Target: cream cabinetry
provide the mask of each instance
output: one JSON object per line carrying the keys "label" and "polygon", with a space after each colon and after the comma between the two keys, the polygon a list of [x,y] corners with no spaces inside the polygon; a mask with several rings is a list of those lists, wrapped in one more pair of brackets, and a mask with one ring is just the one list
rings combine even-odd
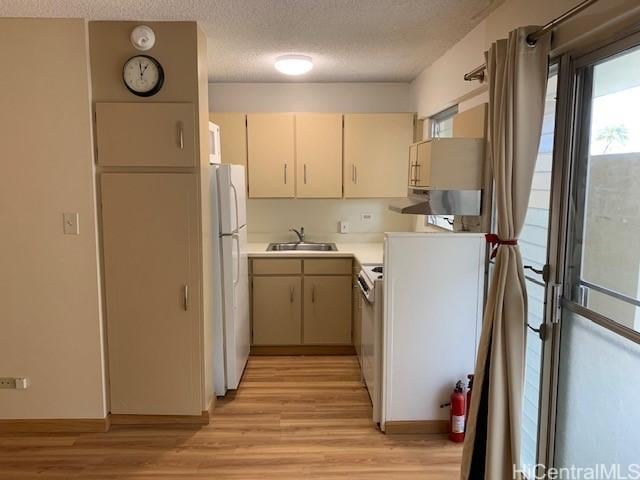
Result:
{"label": "cream cabinetry", "polygon": [[414,115],[410,113],[387,113],[383,114],[344,114],[344,194],[345,198],[388,197],[405,197],[408,180],[406,165],[407,159],[407,146],[413,142],[413,125]]}
{"label": "cream cabinetry", "polygon": [[253,346],[293,346],[352,345],[352,260],[346,258],[330,259],[308,258],[289,258],[285,259],[257,258],[252,260],[252,314]]}
{"label": "cream cabinetry", "polygon": [[483,187],[484,139],[474,138],[437,138],[431,140],[414,144],[409,147],[409,185],[413,187],[427,188],[435,190],[477,190]]}
{"label": "cream cabinetry", "polygon": [[342,114],[296,114],[295,119],[296,177],[296,198],[342,198]]}
{"label": "cream cabinetry", "polygon": [[248,171],[249,196],[253,198],[293,198],[295,194],[295,175],[294,118],[294,114],[271,114],[256,113],[247,115]]}
{"label": "cream cabinetry", "polygon": [[221,159],[222,163],[241,165],[246,167],[247,163],[247,145],[246,114],[242,113],[228,113],[210,113],[210,121],[214,123],[220,127]]}
{"label": "cream cabinetry", "polygon": [[351,344],[351,275],[346,276],[304,276],[304,308],[303,343],[315,345],[324,344]]}
{"label": "cream cabinetry", "polygon": [[140,173],[102,173],[101,180],[102,228],[110,383],[111,414],[196,415],[201,414],[200,359],[196,346],[199,341],[199,313],[201,282],[197,248],[199,206],[197,176],[192,174]]}
{"label": "cream cabinetry", "polygon": [[295,345],[301,343],[301,289],[302,281],[301,277],[281,276],[254,276],[253,281],[253,345]]}
{"label": "cream cabinetry", "polygon": [[97,160],[99,165],[106,167],[196,167],[196,153],[195,114],[192,103],[95,103]]}

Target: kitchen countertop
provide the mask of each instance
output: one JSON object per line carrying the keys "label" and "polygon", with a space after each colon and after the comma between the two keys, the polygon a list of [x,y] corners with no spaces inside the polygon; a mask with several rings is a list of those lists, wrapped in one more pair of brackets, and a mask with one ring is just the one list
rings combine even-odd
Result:
{"label": "kitchen countertop", "polygon": [[266,251],[268,243],[263,242],[261,243],[247,243],[249,257],[333,257],[354,257],[360,264],[371,263],[383,263],[383,242],[355,243],[336,243],[337,251]]}

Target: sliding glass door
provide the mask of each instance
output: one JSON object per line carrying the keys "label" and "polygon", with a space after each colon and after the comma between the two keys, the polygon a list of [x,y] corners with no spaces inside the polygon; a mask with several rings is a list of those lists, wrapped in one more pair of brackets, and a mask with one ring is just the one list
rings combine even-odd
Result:
{"label": "sliding glass door", "polygon": [[640,474],[640,328],[640,46],[640,37],[634,36],[568,63],[571,74],[564,77],[574,86],[566,89],[571,102],[567,102],[566,118],[573,118],[565,130],[566,167],[562,189],[558,182],[558,191],[565,199],[552,214],[556,221],[553,250],[559,267],[555,279],[561,286],[562,296],[558,301],[548,296],[547,311],[557,323],[550,343],[545,350],[551,356],[545,367],[548,371],[543,411],[549,421],[545,439],[547,448],[545,464],[564,469],[583,469],[582,478],[640,478],[629,476],[635,471]]}

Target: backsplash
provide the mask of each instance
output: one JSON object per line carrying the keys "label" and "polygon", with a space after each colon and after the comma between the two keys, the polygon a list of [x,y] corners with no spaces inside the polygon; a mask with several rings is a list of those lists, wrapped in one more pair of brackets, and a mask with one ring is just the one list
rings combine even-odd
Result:
{"label": "backsplash", "polygon": [[[388,207],[394,199],[248,199],[247,204],[247,220],[249,241],[260,242],[295,240],[295,236],[289,229],[304,226],[308,240],[315,241],[354,242],[368,242],[381,241],[385,231],[414,231],[415,219],[413,215],[403,215],[390,211]],[[338,233],[340,220],[349,222],[349,233],[345,234]],[[370,219],[363,218],[363,215],[371,215]]]}

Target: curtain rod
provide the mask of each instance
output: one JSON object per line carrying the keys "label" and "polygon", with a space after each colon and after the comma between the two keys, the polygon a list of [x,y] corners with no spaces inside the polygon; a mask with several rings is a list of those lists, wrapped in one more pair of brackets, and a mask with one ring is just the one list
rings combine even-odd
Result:
{"label": "curtain rod", "polygon": [[[582,11],[598,1],[599,0],[585,0],[574,7],[527,36],[527,43],[534,46],[538,39],[539,39],[559,25],[570,19]],[[485,74],[486,64],[477,67],[464,75],[464,80],[469,81],[478,80],[483,81]]]}

